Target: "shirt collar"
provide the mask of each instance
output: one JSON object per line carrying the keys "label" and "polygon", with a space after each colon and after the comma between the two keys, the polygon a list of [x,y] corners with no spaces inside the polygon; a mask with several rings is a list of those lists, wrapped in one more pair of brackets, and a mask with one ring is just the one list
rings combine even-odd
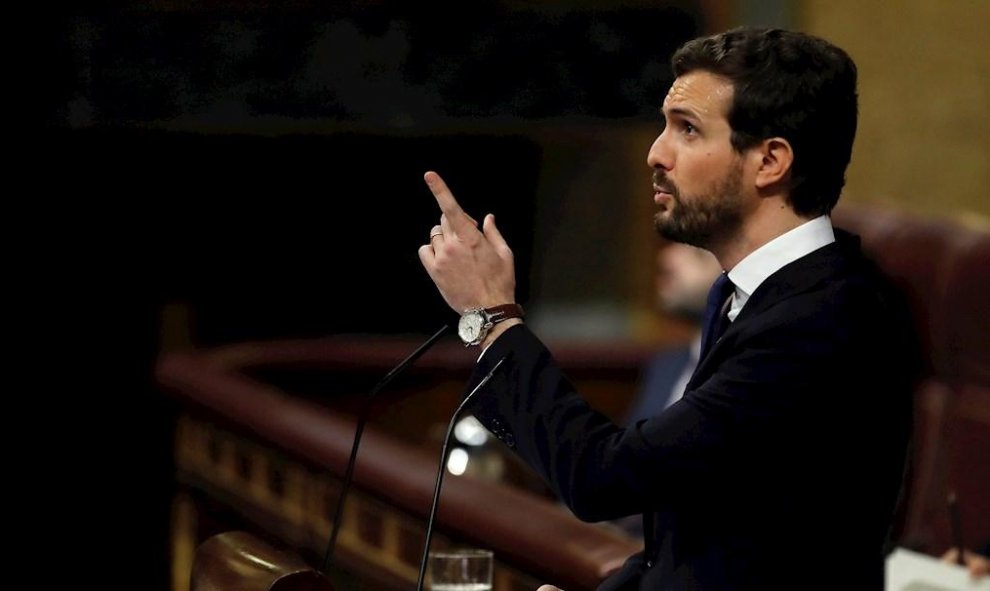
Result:
{"label": "shirt collar", "polygon": [[835,241],[834,231],[830,219],[827,215],[821,215],[781,235],[760,247],[741,260],[728,274],[735,288],[732,305],[729,314],[730,319],[734,320],[752,293],[771,275],[788,264],[814,251]]}

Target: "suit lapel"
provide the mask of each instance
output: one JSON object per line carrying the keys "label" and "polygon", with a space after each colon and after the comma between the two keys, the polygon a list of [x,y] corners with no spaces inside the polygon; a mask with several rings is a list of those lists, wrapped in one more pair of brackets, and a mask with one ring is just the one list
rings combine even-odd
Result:
{"label": "suit lapel", "polygon": [[687,386],[687,390],[691,390],[708,378],[731,351],[738,336],[750,323],[777,304],[789,298],[807,291],[846,272],[850,253],[858,251],[859,238],[836,228],[836,241],[810,253],[784,266],[765,280],[752,294],[740,313],[727,329],[719,340],[714,343],[706,357],[702,359]]}

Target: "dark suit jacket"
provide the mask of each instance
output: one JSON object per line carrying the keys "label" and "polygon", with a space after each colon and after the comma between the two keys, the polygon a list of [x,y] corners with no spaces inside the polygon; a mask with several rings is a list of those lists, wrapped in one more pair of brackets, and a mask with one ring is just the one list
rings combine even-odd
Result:
{"label": "dark suit jacket", "polygon": [[480,360],[469,386],[473,387],[502,357],[507,359],[474,401],[474,415],[543,477],[579,518],[593,522],[639,513],[653,516],[654,531],[646,533],[646,552],[630,559],[620,572],[606,580],[600,589],[703,590],[764,589],[882,589],[886,538],[902,476],[909,425],[911,361],[906,345],[908,322],[884,285],[861,256],[856,238],[841,234],[840,239],[782,268],[761,284],[709,355],[700,362],[683,398],[660,415],[621,429],[581,400],[542,343],[524,326],[513,327],[496,340]]}

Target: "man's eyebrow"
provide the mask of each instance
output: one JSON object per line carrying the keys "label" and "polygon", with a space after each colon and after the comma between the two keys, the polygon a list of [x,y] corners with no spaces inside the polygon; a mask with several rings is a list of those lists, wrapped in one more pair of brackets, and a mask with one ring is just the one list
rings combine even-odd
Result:
{"label": "man's eyebrow", "polygon": [[[701,119],[698,113],[688,108],[678,107],[674,107],[669,109],[668,113],[679,116],[685,118],[691,119],[696,121]],[[661,108],[661,115],[665,117],[669,116],[668,114],[664,114],[663,110]]]}

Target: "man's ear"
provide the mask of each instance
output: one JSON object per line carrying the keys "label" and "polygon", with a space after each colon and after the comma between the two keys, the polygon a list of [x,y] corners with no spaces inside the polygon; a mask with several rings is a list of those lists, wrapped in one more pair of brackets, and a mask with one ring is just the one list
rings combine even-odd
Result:
{"label": "man's ear", "polygon": [[763,189],[780,182],[785,181],[789,178],[794,156],[791,145],[786,139],[779,137],[774,137],[763,140],[757,148],[757,158],[759,159],[755,181],[757,188]]}

